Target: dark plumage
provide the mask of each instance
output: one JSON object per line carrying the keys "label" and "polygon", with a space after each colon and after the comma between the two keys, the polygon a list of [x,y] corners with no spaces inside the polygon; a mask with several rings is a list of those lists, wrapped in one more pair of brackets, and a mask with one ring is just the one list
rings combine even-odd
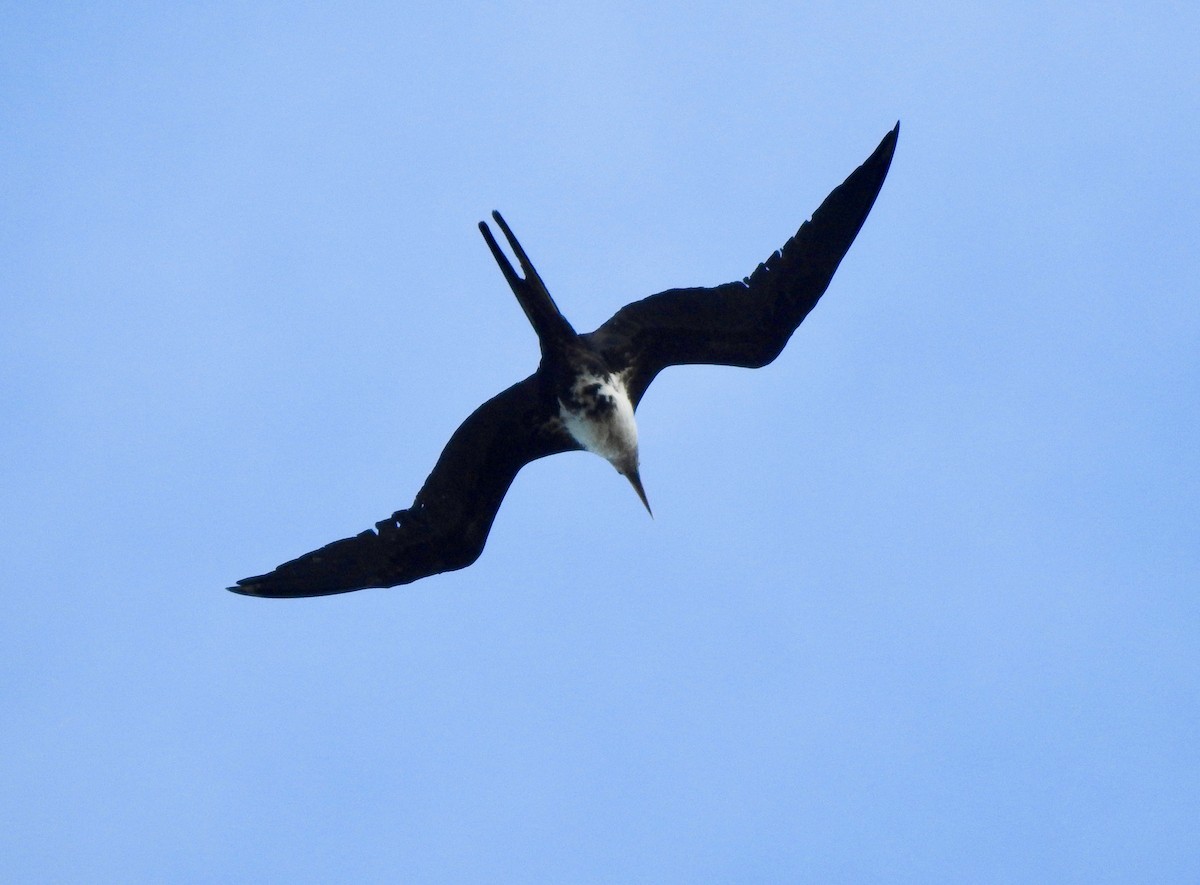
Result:
{"label": "dark plumage", "polygon": [[518,276],[486,225],[479,224],[485,240],[538,335],[542,356],[537,372],[479,406],[453,434],[411,507],[376,524],[376,528],[330,544],[284,564],[268,574],[242,579],[230,591],[265,597],[302,597],[405,584],[433,574],[467,567],[479,557],[502,499],[518,471],[529,461],[587,446],[610,460],[632,483],[645,504],[637,467],[636,432],[605,450],[589,436],[577,437],[579,420],[601,433],[617,426],[622,395],[635,408],[657,374],[666,366],[705,363],[759,368],[773,361],[820,298],[869,213],[889,169],[899,130],[897,123],[869,158],[832,192],[794,236],[744,280],[709,288],[671,289],[627,305],[591,334],[578,335],[556,306],[521,247],[498,213],[492,215],[514,251],[524,276]]}

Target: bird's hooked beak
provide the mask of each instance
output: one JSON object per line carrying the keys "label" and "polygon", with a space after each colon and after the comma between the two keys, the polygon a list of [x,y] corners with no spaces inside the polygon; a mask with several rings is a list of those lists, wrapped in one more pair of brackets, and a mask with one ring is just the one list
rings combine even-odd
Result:
{"label": "bird's hooked beak", "polygon": [[628,479],[649,514],[653,519],[653,514],[647,499],[640,477],[637,465],[628,470],[621,471],[624,476]]}

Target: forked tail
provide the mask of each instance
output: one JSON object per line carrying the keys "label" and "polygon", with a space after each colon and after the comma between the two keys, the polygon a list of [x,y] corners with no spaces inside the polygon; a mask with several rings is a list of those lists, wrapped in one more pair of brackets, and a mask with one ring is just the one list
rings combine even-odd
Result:
{"label": "forked tail", "polygon": [[536,333],[543,352],[553,348],[553,344],[578,337],[572,326],[559,310],[529,259],[499,212],[493,210],[492,217],[500,228],[513,251],[524,274],[523,278],[519,276],[494,238],[486,222],[479,222],[479,228],[495,259]]}

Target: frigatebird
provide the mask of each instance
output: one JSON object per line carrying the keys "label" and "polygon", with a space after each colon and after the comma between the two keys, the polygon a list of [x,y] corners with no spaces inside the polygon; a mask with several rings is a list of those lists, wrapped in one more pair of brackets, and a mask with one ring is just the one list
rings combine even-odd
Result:
{"label": "frigatebird", "polygon": [[276,598],[307,597],[394,586],[471,565],[480,555],[499,507],[518,471],[533,460],[581,448],[606,458],[631,484],[646,509],[650,509],[640,477],[635,409],[655,376],[669,365],[712,364],[758,368],[773,362],[825,290],[868,215],[887,175],[899,132],[898,122],[863,164],[835,189],[794,236],[744,280],[707,288],[671,289],[626,305],[595,331],[580,336],[560,311],[518,241],[498,211],[491,214],[513,252],[524,276],[518,275],[484,221],[478,228],[538,337],[541,357],[537,371],[478,407],[453,434],[413,504],[354,537],[339,540],[286,563],[267,574],[243,579],[228,589],[245,595]]}

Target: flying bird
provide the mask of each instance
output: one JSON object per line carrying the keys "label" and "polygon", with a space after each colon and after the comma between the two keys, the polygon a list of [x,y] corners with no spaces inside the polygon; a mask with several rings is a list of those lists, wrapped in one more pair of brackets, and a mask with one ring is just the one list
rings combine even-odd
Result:
{"label": "flying bird", "polygon": [[863,164],[835,189],[794,236],[744,280],[707,288],[670,289],[625,306],[594,332],[579,335],[560,311],[518,241],[498,211],[491,214],[521,267],[519,275],[484,221],[478,228],[538,337],[541,355],[537,371],[478,407],[453,434],[413,504],[358,535],[328,544],[259,576],[242,579],[229,590],[249,596],[281,598],[305,597],[395,586],[471,565],[480,555],[500,504],[520,468],[552,454],[583,449],[602,456],[628,480],[645,508],[651,510],[640,476],[635,410],[653,379],[668,365],[713,364],[758,368],[773,361],[828,287],[834,273],[867,218],[888,171],[899,133],[898,122]]}

